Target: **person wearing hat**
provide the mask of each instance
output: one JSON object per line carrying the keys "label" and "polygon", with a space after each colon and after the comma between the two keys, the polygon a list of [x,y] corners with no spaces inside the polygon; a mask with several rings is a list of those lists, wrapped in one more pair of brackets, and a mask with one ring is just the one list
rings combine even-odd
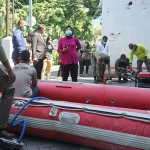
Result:
{"label": "person wearing hat", "polygon": [[[126,70],[130,68],[131,68],[129,62],[129,58],[127,58],[125,54],[123,54],[119,57],[121,58],[118,58],[115,62],[115,71],[118,77],[118,80],[120,83],[121,79],[121,75],[122,73],[126,73]],[[123,81],[127,81],[127,78],[125,77],[123,77]]]}
{"label": "person wearing hat", "polygon": [[141,73],[142,71],[142,65],[144,61],[145,64],[148,72],[150,72],[150,61],[148,51],[145,46],[144,46],[140,44],[134,44],[130,43],[129,46],[130,51],[131,49],[130,54],[130,62],[129,62],[132,66],[133,56],[136,55],[137,59],[137,71],[138,69]]}

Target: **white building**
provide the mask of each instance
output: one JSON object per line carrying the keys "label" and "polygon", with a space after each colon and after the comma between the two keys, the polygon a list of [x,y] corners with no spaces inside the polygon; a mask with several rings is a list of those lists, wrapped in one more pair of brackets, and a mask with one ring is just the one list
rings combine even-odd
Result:
{"label": "white building", "polygon": [[[127,0],[103,0],[102,3],[102,33],[103,37],[104,35],[108,36],[109,40],[108,41],[111,57],[111,66],[115,66],[115,60],[120,57],[121,54],[126,54],[128,58],[129,56],[130,51],[128,47],[129,43],[138,44],[143,44],[149,51],[150,49],[150,0],[131,0],[133,1]],[[134,56],[133,66],[136,66],[136,57]]]}

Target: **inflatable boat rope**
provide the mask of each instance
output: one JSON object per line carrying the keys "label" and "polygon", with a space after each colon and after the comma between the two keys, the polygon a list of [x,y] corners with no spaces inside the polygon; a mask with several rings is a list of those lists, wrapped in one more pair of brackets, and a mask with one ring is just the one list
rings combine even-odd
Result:
{"label": "inflatable boat rope", "polygon": [[40,99],[46,100],[50,100],[48,98],[42,97],[37,97],[33,98],[26,102],[21,109],[20,109],[12,120],[11,122],[11,126],[16,127],[14,126],[18,126],[18,125],[23,123],[23,126],[20,137],[19,138],[17,141],[18,142],[20,142],[23,137],[26,127],[26,120],[24,119],[17,123],[14,123],[19,114],[32,102],[36,100],[42,100]]}

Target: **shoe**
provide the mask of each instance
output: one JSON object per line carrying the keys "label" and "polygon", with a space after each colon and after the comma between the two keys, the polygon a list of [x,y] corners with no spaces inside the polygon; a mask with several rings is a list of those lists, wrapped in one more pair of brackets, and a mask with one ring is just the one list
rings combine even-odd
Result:
{"label": "shoe", "polygon": [[124,76],[123,81],[127,81],[126,82],[129,80],[125,77]]}
{"label": "shoe", "polygon": [[57,79],[61,79],[62,77],[61,76],[57,76]]}
{"label": "shoe", "polygon": [[84,74],[80,74],[80,77],[84,76],[82,75]]}
{"label": "shoe", "polygon": [[97,84],[98,84],[98,80],[94,80],[94,83]]}
{"label": "shoe", "polygon": [[14,133],[10,133],[5,130],[1,130],[3,131],[0,131],[0,138],[11,139],[15,137],[15,134]]}
{"label": "shoe", "polygon": [[46,78],[46,80],[50,80],[50,78]]}

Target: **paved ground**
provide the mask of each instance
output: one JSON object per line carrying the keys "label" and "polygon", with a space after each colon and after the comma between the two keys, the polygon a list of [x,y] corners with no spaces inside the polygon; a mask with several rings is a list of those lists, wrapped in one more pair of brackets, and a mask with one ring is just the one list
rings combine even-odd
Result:
{"label": "paved ground", "polygon": [[[27,135],[25,135],[22,141],[25,145],[23,150],[96,150],[96,149],[88,147],[80,146],[81,145],[76,145],[68,143],[65,143],[57,141],[49,140],[41,138],[29,136]],[[79,82],[92,83],[93,83],[93,77],[90,75],[92,74],[91,67],[90,68],[89,74],[88,76],[84,76],[79,78],[78,79]],[[57,81],[60,80],[61,82],[61,79],[57,79],[56,74],[57,76],[58,66],[54,66],[52,70],[51,76],[51,80],[55,81],[56,79]],[[113,85],[120,86],[129,86],[134,87],[134,82],[129,81],[128,83],[120,84],[114,82]],[[114,70],[112,70],[112,73],[114,73]],[[69,79],[70,81],[70,76]]]}

